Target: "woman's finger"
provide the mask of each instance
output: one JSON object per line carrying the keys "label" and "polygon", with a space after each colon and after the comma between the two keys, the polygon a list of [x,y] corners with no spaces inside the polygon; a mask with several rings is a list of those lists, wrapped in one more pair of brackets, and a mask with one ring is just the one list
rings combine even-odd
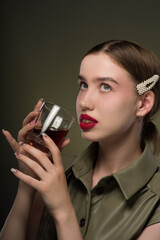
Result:
{"label": "woman's finger", "polygon": [[32,130],[35,126],[36,122],[35,124],[35,120],[33,120],[26,125],[19,131],[18,138],[18,142],[21,142],[19,141],[24,142],[25,142],[27,137],[28,132]]}
{"label": "woman's finger", "polygon": [[39,114],[40,110],[38,109],[35,110],[29,113],[23,121],[22,127],[23,126],[25,126],[26,125],[37,118]]}
{"label": "woman's finger", "polygon": [[34,188],[35,190],[40,191],[40,181],[30,176],[23,173],[17,169],[11,168],[11,172],[19,179],[23,181],[25,183]]}
{"label": "woman's finger", "polygon": [[43,98],[40,98],[34,108],[34,110],[39,109],[40,109],[41,106],[44,100]]}
{"label": "woman's finger", "polygon": [[68,138],[64,140],[60,148],[61,152],[70,142],[70,139]]}
{"label": "woman's finger", "polygon": [[47,134],[43,133],[42,136],[43,134],[43,139],[50,152],[51,152],[53,161],[56,166],[62,166],[62,160],[59,148],[57,146],[53,141]]}
{"label": "woman's finger", "polygon": [[42,106],[43,100],[42,98],[39,100],[38,101],[35,107],[34,106],[34,111],[30,112],[24,120],[22,125],[25,126],[26,125],[33,120],[39,115],[41,104]]}
{"label": "woman's finger", "polygon": [[24,155],[20,153],[17,153],[16,151],[15,155],[17,159],[18,159],[28,166],[39,178],[43,180],[44,179],[45,179],[46,172],[42,166],[41,166],[35,161]]}
{"label": "woman's finger", "polygon": [[10,133],[11,132],[5,131],[7,130],[2,130],[3,133],[7,140],[14,152],[19,151],[20,151],[20,147],[16,140],[14,139]]}
{"label": "woman's finger", "polygon": [[53,165],[47,156],[47,154],[46,154],[34,147],[27,144],[25,144],[21,142],[19,143],[24,151],[28,153],[37,160],[42,167],[48,172],[52,172],[51,171],[53,167]]}

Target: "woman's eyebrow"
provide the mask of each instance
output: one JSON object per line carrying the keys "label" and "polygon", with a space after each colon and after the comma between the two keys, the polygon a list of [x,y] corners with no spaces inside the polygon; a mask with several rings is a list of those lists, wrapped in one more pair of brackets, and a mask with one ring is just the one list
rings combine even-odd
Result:
{"label": "woman's eyebrow", "polygon": [[78,75],[78,80],[82,80],[85,81],[85,79],[82,75]]}
{"label": "woman's eyebrow", "polygon": [[98,80],[96,81],[110,81],[118,85],[119,85],[119,83],[111,77],[101,77],[96,79]]}
{"label": "woman's eyebrow", "polygon": [[[116,81],[116,80],[111,77],[100,77],[95,80],[100,81],[110,81],[118,85],[120,84]],[[86,81],[85,80],[85,79],[82,75],[78,75],[78,80]]]}

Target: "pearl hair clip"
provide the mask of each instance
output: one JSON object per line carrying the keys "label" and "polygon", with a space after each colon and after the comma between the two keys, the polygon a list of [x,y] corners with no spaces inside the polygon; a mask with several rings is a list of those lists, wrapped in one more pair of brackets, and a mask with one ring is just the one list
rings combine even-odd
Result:
{"label": "pearl hair clip", "polygon": [[155,85],[159,79],[159,76],[157,75],[153,75],[152,77],[138,84],[137,85],[136,87],[139,95],[141,95],[147,91],[151,90]]}

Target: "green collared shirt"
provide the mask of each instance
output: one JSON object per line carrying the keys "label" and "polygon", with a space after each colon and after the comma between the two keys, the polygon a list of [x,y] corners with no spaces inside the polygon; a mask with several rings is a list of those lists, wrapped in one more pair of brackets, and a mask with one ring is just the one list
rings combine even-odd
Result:
{"label": "green collared shirt", "polygon": [[[127,240],[136,239],[145,227],[160,222],[160,174],[157,163],[148,145],[147,144],[140,158],[126,168],[109,176],[102,178],[95,187],[91,190],[91,184],[94,161],[95,161],[97,155],[98,143],[92,143],[82,154],[75,159],[74,163],[66,172],[68,182],[68,186],[71,198],[78,220],[83,237],[84,240]],[[56,232],[51,217],[46,213],[45,213],[42,220],[38,239],[56,239]]]}

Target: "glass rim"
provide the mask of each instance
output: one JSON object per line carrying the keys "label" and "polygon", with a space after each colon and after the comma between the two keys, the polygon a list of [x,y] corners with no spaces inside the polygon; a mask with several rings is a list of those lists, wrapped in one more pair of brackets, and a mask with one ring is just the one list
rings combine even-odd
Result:
{"label": "glass rim", "polygon": [[[51,104],[52,105],[56,105],[62,109],[63,111],[67,113],[67,114],[71,119],[71,120],[64,118],[66,121],[70,121],[74,122],[75,120],[75,118],[64,108],[60,106],[60,105],[49,101],[43,100],[43,102],[40,108],[40,112],[45,105],[45,103]],[[52,111],[50,109],[47,110]]]}

